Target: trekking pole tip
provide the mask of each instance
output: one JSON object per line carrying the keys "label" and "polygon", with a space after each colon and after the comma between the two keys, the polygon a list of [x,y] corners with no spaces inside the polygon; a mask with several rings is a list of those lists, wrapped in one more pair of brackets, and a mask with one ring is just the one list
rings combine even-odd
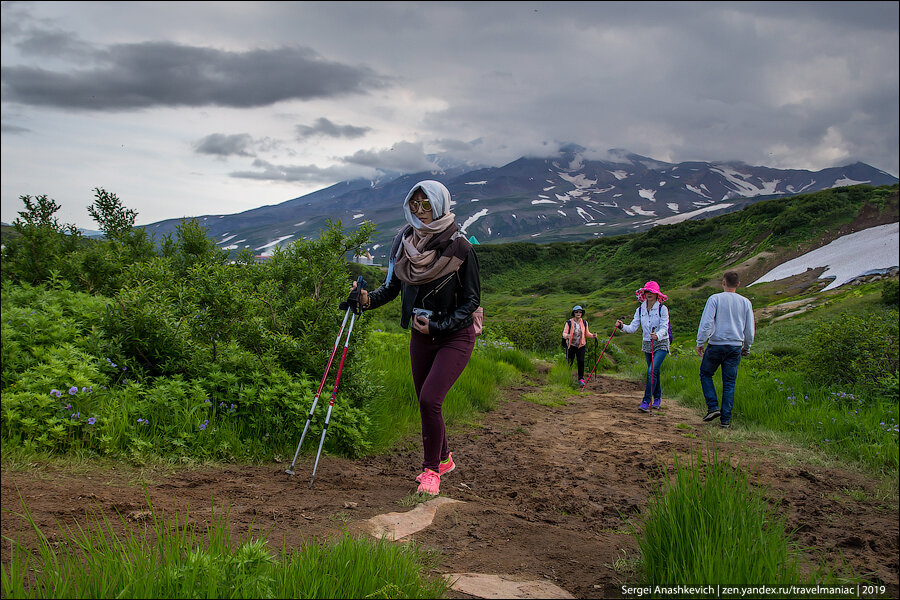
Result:
{"label": "trekking pole tip", "polygon": [[293,476],[295,475],[295,472],[290,468],[285,471],[286,474]]}

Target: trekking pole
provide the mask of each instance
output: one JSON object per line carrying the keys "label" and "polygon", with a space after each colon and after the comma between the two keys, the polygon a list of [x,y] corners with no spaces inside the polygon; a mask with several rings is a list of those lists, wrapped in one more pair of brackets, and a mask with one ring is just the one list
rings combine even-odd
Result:
{"label": "trekking pole", "polygon": [[[655,343],[651,336],[651,356],[649,368],[650,392],[650,401],[648,407],[648,414],[652,416],[654,413],[652,412],[654,384],[653,371],[655,347]],[[651,335],[656,332],[654,326],[651,330]]]}
{"label": "trekking pole", "polygon": [[352,309],[348,307],[342,323],[334,343],[333,349],[311,406],[307,420],[290,467],[285,472],[290,475],[295,475],[294,468],[301,447],[307,433],[316,407],[338,348],[340,344],[340,340]]}
{"label": "trekking pole", "polygon": [[[351,303],[346,310],[345,315],[340,328],[336,337],[334,345],[319,386],[310,409],[309,414],[291,464],[286,473],[292,476],[295,475],[294,467],[304,440],[310,426],[313,415],[326,381],[340,342],[347,320],[354,308]],[[358,300],[359,296],[366,283],[361,275],[357,281],[357,288],[350,293],[350,300]]]}
{"label": "trekking pole", "polygon": [[608,346],[618,327],[614,327],[614,329],[612,333],[608,339],[606,344],[603,349],[587,379],[585,381],[585,387],[586,387],[604,354]]}
{"label": "trekking pole", "polygon": [[341,375],[348,349],[350,337],[352,332],[356,314],[354,313],[351,318],[350,325],[345,342],[343,351],[330,401],[315,461],[309,486],[311,490],[316,471],[333,408],[336,396]]}

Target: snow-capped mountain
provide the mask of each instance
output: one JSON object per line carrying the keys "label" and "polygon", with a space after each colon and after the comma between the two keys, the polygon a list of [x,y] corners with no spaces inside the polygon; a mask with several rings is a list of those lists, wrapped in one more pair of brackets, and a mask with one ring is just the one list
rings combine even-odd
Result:
{"label": "snow-capped mountain", "polygon": [[[898,178],[861,162],[817,171],[777,169],[734,162],[695,162],[669,163],[619,150],[611,150],[598,160],[582,147],[570,144],[549,158],[522,158],[500,167],[472,167],[458,163],[447,164],[442,171],[383,176],[379,182],[364,180],[347,181],[277,205],[265,206],[237,214],[197,217],[221,247],[236,250],[247,248],[258,254],[269,254],[275,246],[318,235],[328,220],[340,220],[345,228],[352,228],[367,220],[377,224],[371,251],[376,258],[384,253],[384,246],[404,222],[399,208],[409,189],[418,181],[435,178],[448,186],[454,201],[453,211],[462,230],[482,243],[521,241],[546,242],[567,241],[632,232],[694,218],[703,218],[736,210],[761,199],[794,195],[855,184],[888,185],[897,183]],[[151,233],[160,234],[173,231],[180,218],[144,226]]]}

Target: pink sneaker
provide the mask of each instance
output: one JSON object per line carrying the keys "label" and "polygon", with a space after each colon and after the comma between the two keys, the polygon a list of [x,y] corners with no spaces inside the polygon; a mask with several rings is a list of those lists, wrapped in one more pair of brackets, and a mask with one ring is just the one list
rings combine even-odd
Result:
{"label": "pink sneaker", "polygon": [[447,461],[442,461],[439,465],[438,473],[441,477],[454,470],[455,468],[455,464],[453,460],[452,452],[449,452]]}
{"label": "pink sneaker", "polygon": [[417,493],[425,493],[431,495],[439,495],[440,475],[436,472],[426,468],[416,479],[420,484],[417,489]]}

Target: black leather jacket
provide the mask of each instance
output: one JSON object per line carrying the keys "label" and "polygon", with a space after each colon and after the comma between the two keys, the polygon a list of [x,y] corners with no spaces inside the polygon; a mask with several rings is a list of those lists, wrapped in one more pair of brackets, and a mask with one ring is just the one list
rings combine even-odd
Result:
{"label": "black leather jacket", "polygon": [[401,325],[404,329],[408,329],[414,307],[427,309],[433,312],[429,320],[429,330],[431,336],[441,336],[469,327],[473,322],[473,313],[480,304],[480,285],[479,264],[474,248],[470,247],[465,259],[457,271],[422,285],[407,284],[394,276],[385,284],[368,294],[369,302],[368,311],[392,301],[400,292],[402,302]]}

